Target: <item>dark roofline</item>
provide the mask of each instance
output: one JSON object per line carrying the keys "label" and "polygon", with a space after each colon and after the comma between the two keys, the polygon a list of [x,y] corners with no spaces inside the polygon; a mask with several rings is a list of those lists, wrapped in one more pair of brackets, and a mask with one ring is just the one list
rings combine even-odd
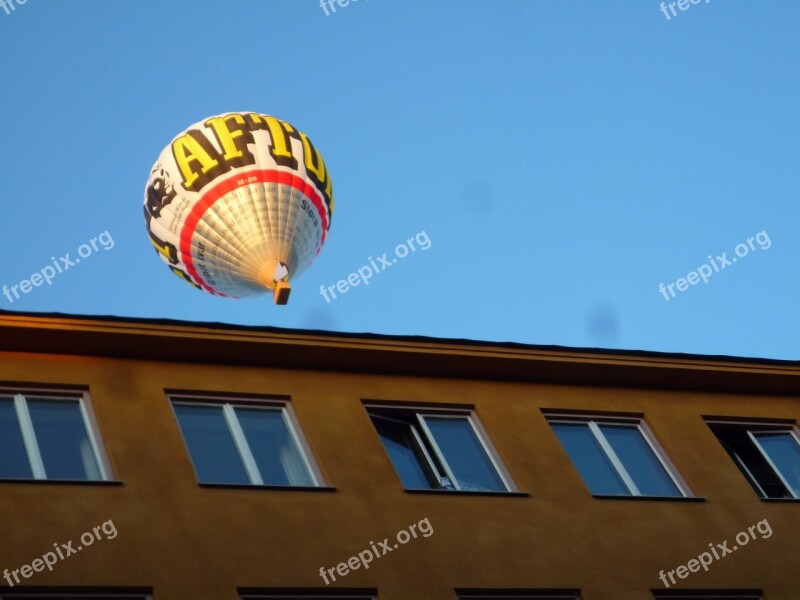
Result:
{"label": "dark roofline", "polygon": [[580,385],[704,390],[761,394],[800,395],[800,361],[631,350],[617,350],[411,336],[364,333],[348,333],[164,319],[0,311],[0,351],[85,355],[187,362],[437,377],[485,379]]}
{"label": "dark roofline", "polygon": [[365,332],[360,333],[307,329],[295,329],[270,326],[253,326],[210,321],[189,321],[177,319],[126,317],[111,315],[84,315],[65,313],[57,313],[19,312],[0,309],[0,319],[5,316],[19,316],[104,322],[140,324],[173,327],[190,327],[199,329],[256,332],[315,337],[321,336],[334,338],[358,340],[362,339],[382,341],[413,342],[427,344],[478,347],[491,347],[524,350],[552,351],[567,353],[659,358],[668,359],[692,360],[800,367],[800,360],[773,359],[727,355],[712,355],[641,350],[630,350],[590,347],[486,341],[467,338],[447,338],[419,335],[396,335]]}

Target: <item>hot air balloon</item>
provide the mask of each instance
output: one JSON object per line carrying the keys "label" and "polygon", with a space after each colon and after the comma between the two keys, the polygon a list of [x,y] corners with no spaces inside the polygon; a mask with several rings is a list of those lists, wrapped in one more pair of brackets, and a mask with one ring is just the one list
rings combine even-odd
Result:
{"label": "hot air balloon", "polygon": [[144,213],[149,236],[161,258],[174,273],[195,287],[220,296],[239,298],[257,295],[271,290],[276,304],[286,304],[290,291],[290,280],[300,275],[321,251],[331,222],[334,205],[331,180],[322,157],[306,135],[288,123],[272,116],[250,112],[220,114],[196,123],[180,134],[163,150],[153,167],[145,190]]}

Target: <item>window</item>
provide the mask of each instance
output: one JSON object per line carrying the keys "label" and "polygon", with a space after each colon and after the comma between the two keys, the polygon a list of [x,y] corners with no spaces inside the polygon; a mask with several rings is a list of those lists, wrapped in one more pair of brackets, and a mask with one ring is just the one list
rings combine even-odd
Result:
{"label": "window", "polygon": [[136,593],[98,593],[84,592],[80,593],[58,592],[0,592],[0,600],[151,600],[151,596],[146,594]]}
{"label": "window", "polygon": [[459,600],[565,600],[580,600],[580,592],[572,590],[504,590],[476,590],[464,591],[456,590]]}
{"label": "window", "polygon": [[242,593],[239,600],[325,600],[333,598],[340,600],[376,600],[377,597],[375,593],[363,593],[348,591],[334,591],[334,590],[322,592],[293,592],[284,590],[279,592]]}
{"label": "window", "polygon": [[407,409],[368,407],[368,413],[394,466],[406,489],[428,489],[476,492],[508,492],[511,487],[488,443],[480,434],[479,426],[473,414],[462,411],[436,411],[424,409]]}
{"label": "window", "polygon": [[779,499],[800,499],[800,438],[793,424],[757,423],[744,423],[707,419],[707,423],[714,434],[756,491],[762,498]]}
{"label": "window", "polygon": [[105,480],[110,469],[104,462],[96,437],[92,430],[90,417],[82,395],[13,394],[0,391],[0,479],[67,480],[94,481]]}
{"label": "window", "polygon": [[671,590],[667,591],[654,591],[653,593],[655,600],[758,600],[762,600],[762,596],[760,591],[738,591],[690,590],[685,591],[679,590]]}
{"label": "window", "polygon": [[550,414],[546,416],[558,438],[584,481],[593,495],[612,496],[683,497],[688,494],[663,454],[657,447],[653,438],[639,417],[599,417]]}
{"label": "window", "polygon": [[377,597],[370,595],[355,595],[330,592],[332,593],[316,594],[287,595],[284,593],[277,595],[244,595],[239,598],[242,600],[325,600],[333,598],[340,600],[375,600]]}
{"label": "window", "polygon": [[257,404],[221,402],[213,403],[174,398],[173,407],[199,481],[203,483],[308,487],[320,485],[321,477],[308,458],[309,454],[294,422],[288,405],[284,402],[266,402]]}

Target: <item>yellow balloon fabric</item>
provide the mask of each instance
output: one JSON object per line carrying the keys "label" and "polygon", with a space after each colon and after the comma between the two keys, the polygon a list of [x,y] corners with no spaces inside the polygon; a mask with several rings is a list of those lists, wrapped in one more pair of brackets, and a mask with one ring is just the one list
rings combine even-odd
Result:
{"label": "yellow balloon fabric", "polygon": [[145,192],[144,211],[149,236],[162,259],[175,274],[196,287],[217,295],[240,298],[268,292],[280,282],[287,282],[301,274],[312,262],[324,244],[334,207],[331,179],[322,157],[305,134],[275,117],[242,111],[215,116],[193,125],[179,135],[162,151],[151,172]]}

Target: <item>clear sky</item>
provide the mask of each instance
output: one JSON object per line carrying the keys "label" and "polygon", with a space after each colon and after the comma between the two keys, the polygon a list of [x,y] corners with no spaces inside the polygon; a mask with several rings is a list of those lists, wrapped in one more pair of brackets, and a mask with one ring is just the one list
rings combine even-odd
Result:
{"label": "clear sky", "polygon": [[[12,302],[0,295],[2,310],[126,316],[545,344],[800,359],[798,304],[800,160],[800,1],[704,0],[667,18],[655,0],[357,0],[327,16],[316,0],[28,0],[8,15],[0,7],[0,285],[13,286],[106,231],[115,242]],[[311,268],[295,281],[288,306],[274,306],[270,296],[234,301],[199,292],[169,273],[147,238],[142,211],[143,192],[152,164],[172,138],[195,121],[231,110],[272,114],[304,130],[322,153],[333,178],[336,208],[327,243]],[[431,243],[328,303],[319,290],[340,280],[422,231]],[[706,263],[707,283],[675,282]],[[717,272],[724,251],[731,260],[739,243],[741,257]]]}

